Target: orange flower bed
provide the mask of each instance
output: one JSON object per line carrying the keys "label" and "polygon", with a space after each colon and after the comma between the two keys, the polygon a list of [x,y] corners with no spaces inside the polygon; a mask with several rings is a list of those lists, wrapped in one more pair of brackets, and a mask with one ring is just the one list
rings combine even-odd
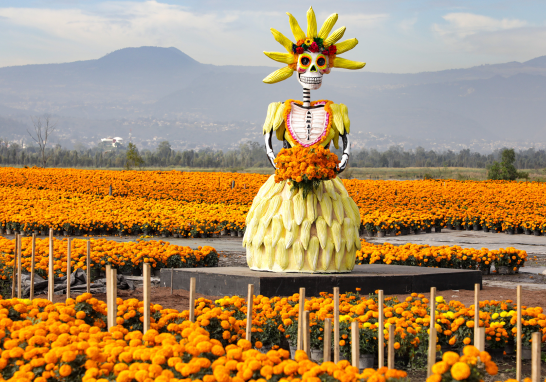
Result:
{"label": "orange flower bed", "polygon": [[[90,263],[91,269],[95,274],[105,270],[105,264],[111,264],[120,271],[128,272],[138,268],[142,268],[142,263],[150,263],[153,268],[173,267],[178,268],[217,266],[218,262],[218,255],[214,248],[207,246],[194,250],[189,247],[177,246],[161,241],[150,241],[138,240],[134,242],[119,242],[102,239],[91,239],[91,246]],[[15,241],[0,237],[0,278],[4,280],[11,279],[14,262]],[[67,239],[59,240],[53,238],[54,254],[54,272],[56,277],[66,276],[67,268],[67,256],[68,246]],[[38,239],[36,240],[35,259],[35,270],[40,276],[47,278],[48,274],[49,254],[49,239]],[[71,243],[71,268],[73,272],[78,269],[86,270],[87,240],[73,239]],[[22,238],[22,269],[31,272],[32,238]]]}
{"label": "orange flower bed", "polygon": [[[150,224],[149,231],[159,233],[163,222],[167,233],[177,229],[189,233],[183,226],[189,223],[194,233],[214,233],[224,229],[242,230],[245,226],[244,218],[253,199],[268,176],[256,174],[137,171],[108,171],[100,170],[0,168],[0,197],[4,201],[0,207],[0,223],[5,229],[8,222],[31,223],[42,221],[59,227],[75,218],[86,229],[90,229],[91,223],[106,226],[108,233],[129,232],[134,224]],[[503,230],[525,230],[539,234],[546,230],[546,184],[537,182],[475,181],[436,180],[396,181],[343,180],[345,187],[360,209],[362,227],[372,231],[390,231],[398,234],[403,230],[440,228],[450,224],[454,227],[483,228],[497,232]],[[109,184],[113,186],[113,198],[107,197]],[[96,218],[91,221],[86,217],[95,213]],[[235,180],[235,188],[230,187]]]}

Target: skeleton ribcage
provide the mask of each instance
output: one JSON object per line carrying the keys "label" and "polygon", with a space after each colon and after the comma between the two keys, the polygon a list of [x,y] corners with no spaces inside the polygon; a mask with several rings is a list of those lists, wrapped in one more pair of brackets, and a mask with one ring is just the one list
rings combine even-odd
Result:
{"label": "skeleton ribcage", "polygon": [[321,107],[311,109],[307,109],[293,103],[289,118],[289,122],[288,126],[293,137],[295,139],[303,146],[311,146],[317,142],[325,132],[328,124],[328,113]]}

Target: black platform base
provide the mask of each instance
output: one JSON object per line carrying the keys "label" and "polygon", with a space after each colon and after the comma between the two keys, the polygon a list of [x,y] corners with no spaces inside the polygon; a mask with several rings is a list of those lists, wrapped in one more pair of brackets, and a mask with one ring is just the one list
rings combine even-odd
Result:
{"label": "black platform base", "polygon": [[[263,295],[268,297],[279,296],[289,296],[299,292],[299,287],[305,287],[307,296],[319,296],[320,292],[332,292],[333,287],[340,287],[340,293],[354,292],[356,288],[361,288],[361,294],[372,293],[376,290],[381,289],[387,294],[394,294],[421,293],[430,291],[431,286],[441,290],[462,289],[473,290],[476,283],[481,285],[482,281],[481,271],[477,271],[390,265],[375,264],[371,265],[356,265],[352,273],[340,274],[318,274],[278,273],[253,271],[246,267],[226,267],[210,268],[174,269],[173,289],[180,289],[189,290],[190,278],[196,277],[196,293],[212,296],[231,296],[236,295],[243,296],[247,294],[248,284],[254,284],[255,295]],[[160,278],[160,286],[165,287],[171,287],[171,269],[161,269]]]}

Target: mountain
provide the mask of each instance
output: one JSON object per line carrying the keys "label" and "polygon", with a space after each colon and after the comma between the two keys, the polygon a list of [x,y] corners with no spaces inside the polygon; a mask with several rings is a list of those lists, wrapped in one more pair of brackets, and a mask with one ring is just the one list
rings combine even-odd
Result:
{"label": "mountain", "polygon": [[[175,48],[142,47],[121,49],[98,59],[59,64],[29,65],[0,68],[0,137],[29,142],[26,129],[30,124],[30,115],[51,114],[60,122],[56,139],[65,146],[80,142],[93,146],[104,136],[116,135],[127,138],[131,132],[134,142],[143,147],[154,147],[159,140],[168,139],[175,148],[232,147],[245,140],[261,140],[261,128],[269,102],[301,98],[301,87],[293,77],[273,86],[261,82],[275,67],[221,66],[202,64]],[[478,140],[490,142],[523,141],[546,144],[542,136],[546,112],[542,106],[546,100],[546,55],[522,63],[513,62],[468,68],[409,74],[374,73],[363,70],[357,72],[334,69],[331,74],[325,75],[322,88],[311,93],[313,99],[328,99],[347,104],[351,116],[353,141],[358,147],[366,144],[365,136],[381,134],[389,136],[403,144],[430,146],[439,141],[459,145]]]}

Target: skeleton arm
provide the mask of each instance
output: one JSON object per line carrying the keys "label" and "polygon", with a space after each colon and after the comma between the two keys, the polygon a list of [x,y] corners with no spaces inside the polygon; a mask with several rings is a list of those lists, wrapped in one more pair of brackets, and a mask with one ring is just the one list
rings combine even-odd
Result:
{"label": "skeleton arm", "polygon": [[275,131],[278,137],[283,135],[284,129],[284,118],[283,120],[284,103],[278,102],[274,102],[269,105],[267,115],[265,122],[263,126],[263,130],[265,141],[265,146],[267,155],[270,162],[274,169],[276,167],[274,161],[276,156],[273,150],[272,145],[272,137]]}
{"label": "skeleton arm", "polygon": [[343,104],[333,104],[330,106],[333,114],[333,128],[335,129],[336,135],[334,139],[334,144],[336,148],[339,148],[338,143],[338,137],[341,137],[343,154],[342,155],[339,167],[340,173],[345,170],[349,162],[350,150],[350,142],[349,138],[350,128],[350,121],[348,115],[348,111],[347,107]]}

